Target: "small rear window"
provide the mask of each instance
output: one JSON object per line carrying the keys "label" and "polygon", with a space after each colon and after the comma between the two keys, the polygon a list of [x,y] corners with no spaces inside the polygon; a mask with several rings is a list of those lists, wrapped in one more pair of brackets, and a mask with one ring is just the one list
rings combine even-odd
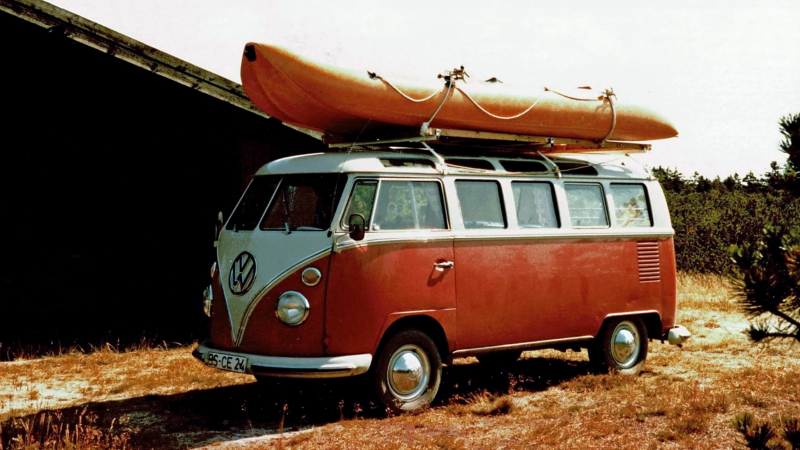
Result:
{"label": "small rear window", "polygon": [[380,161],[384,167],[420,167],[435,168],[434,162],[430,160],[418,158],[417,159],[409,158],[381,158]]}
{"label": "small rear window", "polygon": [[490,161],[481,159],[455,158],[446,158],[445,161],[448,165],[461,167],[474,169],[487,170],[495,170],[494,166]]}
{"label": "small rear window", "polygon": [[523,173],[536,172],[548,172],[549,170],[547,166],[543,162],[526,160],[501,160],[500,163],[505,170],[509,172],[519,172]]}
{"label": "small rear window", "polygon": [[598,174],[597,170],[592,166],[585,162],[573,161],[568,162],[566,161],[555,161],[559,169],[563,175],[582,175],[597,176]]}

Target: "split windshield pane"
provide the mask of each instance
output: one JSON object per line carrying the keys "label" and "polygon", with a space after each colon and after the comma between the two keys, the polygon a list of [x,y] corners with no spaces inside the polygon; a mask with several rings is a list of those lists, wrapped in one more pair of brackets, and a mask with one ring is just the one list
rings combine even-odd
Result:
{"label": "split windshield pane", "polygon": [[324,231],[329,229],[334,209],[345,183],[345,179],[340,180],[338,174],[304,174],[300,175],[285,175],[278,186],[267,213],[260,225],[261,230],[304,231]]}
{"label": "split windshield pane", "polygon": [[271,199],[277,185],[281,176],[260,176],[254,178],[251,182],[226,227],[227,230],[244,231],[250,231],[254,229],[263,215]]}

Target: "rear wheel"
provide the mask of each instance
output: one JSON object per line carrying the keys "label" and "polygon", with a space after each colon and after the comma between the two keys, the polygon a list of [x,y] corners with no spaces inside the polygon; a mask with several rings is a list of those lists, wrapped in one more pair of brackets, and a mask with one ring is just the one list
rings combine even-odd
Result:
{"label": "rear wheel", "polygon": [[648,349],[648,337],[646,328],[641,318],[637,317],[629,318],[612,318],[607,321],[589,349],[589,359],[595,370],[601,373],[617,373],[629,375],[636,375],[641,371],[644,365]]}
{"label": "rear wheel", "polygon": [[380,351],[376,363],[374,374],[375,387],[378,399],[386,408],[396,413],[415,410],[430,405],[438,392],[441,380],[442,366],[440,354],[433,340],[423,332],[413,329],[407,329],[399,332],[389,339]]}
{"label": "rear wheel", "polygon": [[521,350],[517,350],[513,351],[509,351],[492,353],[476,356],[481,365],[485,365],[489,367],[503,367],[508,366],[516,362],[519,358],[521,354]]}

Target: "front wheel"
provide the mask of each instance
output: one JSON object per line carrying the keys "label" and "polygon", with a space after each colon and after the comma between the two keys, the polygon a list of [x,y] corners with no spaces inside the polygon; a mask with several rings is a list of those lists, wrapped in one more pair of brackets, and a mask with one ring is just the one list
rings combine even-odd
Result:
{"label": "front wheel", "polygon": [[390,338],[380,351],[374,371],[376,393],[379,401],[387,408],[395,413],[417,410],[431,404],[439,389],[442,371],[441,357],[435,344],[429,336],[419,330],[410,329],[401,331]]}
{"label": "front wheel", "polygon": [[644,365],[648,349],[648,337],[646,328],[641,318],[637,317],[629,318],[612,318],[607,321],[589,349],[589,359],[595,370],[602,373],[618,373],[628,375],[636,375],[641,371]]}

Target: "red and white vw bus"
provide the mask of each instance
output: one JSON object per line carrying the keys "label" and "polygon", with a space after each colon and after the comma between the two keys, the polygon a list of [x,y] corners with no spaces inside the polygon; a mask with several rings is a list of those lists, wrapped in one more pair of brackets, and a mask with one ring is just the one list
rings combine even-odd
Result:
{"label": "red and white vw bus", "polygon": [[676,292],[673,232],[665,199],[657,180],[624,162],[597,164],[588,157],[569,158],[505,155],[436,157],[408,149],[401,152],[362,152],[311,154],[272,161],[257,172],[219,236],[217,259],[206,299],[206,309],[211,318],[211,339],[196,348],[194,355],[211,367],[269,377],[319,378],[370,375],[380,402],[395,411],[423,408],[435,398],[441,382],[442,365],[457,357],[476,355],[480,361],[515,361],[524,349],[588,347],[590,361],[598,370],[637,374],[645,363],[650,338],[681,344],[689,335],[684,328],[675,326]]}

